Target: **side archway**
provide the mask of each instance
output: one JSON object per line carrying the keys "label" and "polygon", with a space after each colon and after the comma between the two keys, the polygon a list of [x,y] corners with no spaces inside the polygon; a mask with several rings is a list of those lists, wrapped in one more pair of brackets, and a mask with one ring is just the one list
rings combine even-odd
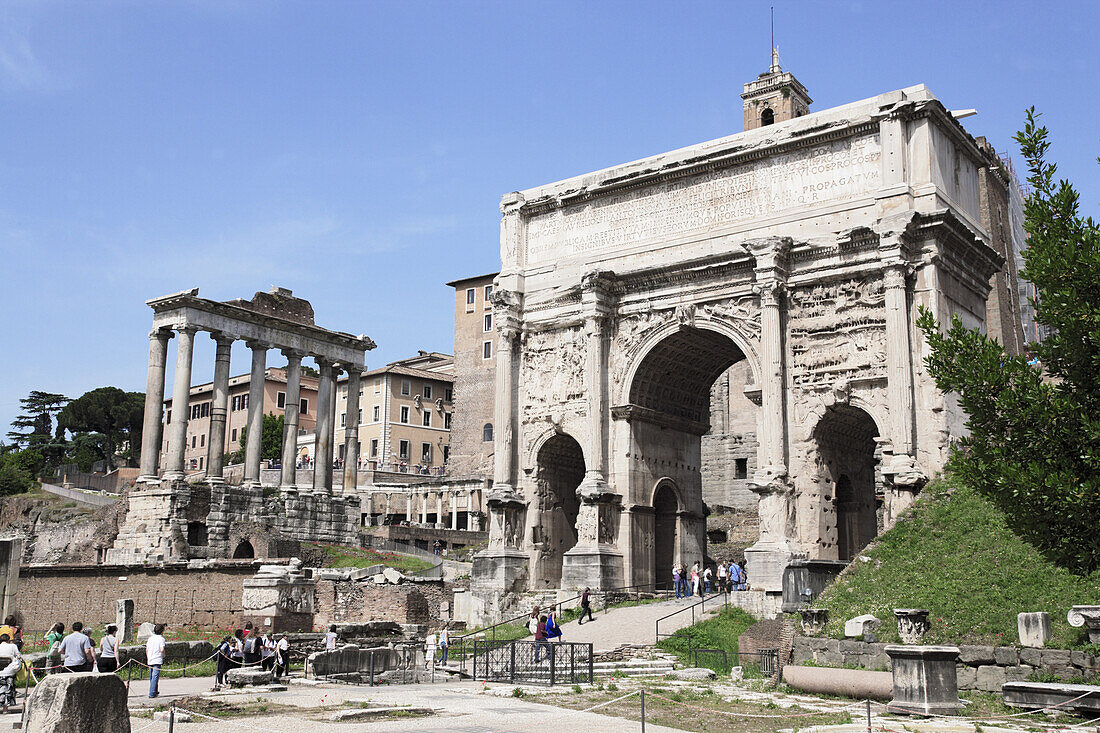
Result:
{"label": "side archway", "polygon": [[576,525],[580,504],[576,491],[585,475],[585,462],[580,444],[568,433],[555,433],[540,444],[536,455],[535,494],[533,503],[534,517],[531,527],[531,546],[533,550],[531,573],[531,589],[557,588],[561,586],[563,555],[576,545],[578,537]]}
{"label": "side archway", "polygon": [[678,515],[681,508],[675,485],[671,480],[663,479],[658,483],[654,492],[652,505],[654,510],[654,548],[653,552],[654,572],[653,576],[658,589],[671,587],[671,578],[672,568],[677,559],[677,547],[679,538],[678,523]]}
{"label": "side archway", "polygon": [[837,558],[843,561],[851,561],[877,534],[877,503],[875,489],[875,438],[880,434],[874,420],[864,409],[847,404],[839,403],[826,408],[813,432],[821,481],[831,489],[831,499],[835,512],[835,529]]}

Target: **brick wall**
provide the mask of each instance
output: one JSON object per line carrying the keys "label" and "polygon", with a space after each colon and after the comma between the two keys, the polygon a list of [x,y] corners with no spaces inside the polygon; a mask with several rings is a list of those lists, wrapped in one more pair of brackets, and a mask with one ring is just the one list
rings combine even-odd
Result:
{"label": "brick wall", "polygon": [[403,624],[427,624],[433,627],[439,626],[441,619],[440,609],[444,600],[453,603],[453,591],[446,590],[442,581],[405,582],[398,585],[351,581],[331,581],[321,580],[317,583],[315,624],[319,629],[333,623],[362,623],[374,621],[391,621]]}
{"label": "brick wall", "polygon": [[44,630],[59,620],[69,626],[78,619],[91,627],[115,621],[116,599],[129,598],[135,601],[135,625],[146,621],[166,623],[171,626],[194,626],[202,628],[226,628],[239,623],[241,618],[243,581],[257,572],[259,564],[251,561],[223,561],[210,568],[188,569],[185,562],[154,566],[103,565],[99,566],[22,566],[15,604],[23,626],[30,631]]}
{"label": "brick wall", "polygon": [[[451,283],[455,288],[454,373],[454,413],[450,437],[450,456],[447,469],[449,475],[491,475],[494,448],[492,441],[483,441],[483,428],[486,423],[494,423],[495,399],[496,323],[490,332],[484,332],[484,317],[494,313],[485,299],[485,286],[490,285],[495,274]],[[492,340],[492,356],[488,359],[483,358],[483,343]],[[466,289],[474,289],[474,303],[467,308]]]}
{"label": "brick wall", "polygon": [[[701,438],[701,473],[703,500],[712,508],[755,509],[758,499],[747,483],[756,469],[758,444],[756,429],[756,421],[759,408],[745,397],[743,389],[750,384],[751,374],[747,361],[742,360],[720,376],[711,390],[710,432]],[[738,472],[738,460],[743,461],[743,474]]]}

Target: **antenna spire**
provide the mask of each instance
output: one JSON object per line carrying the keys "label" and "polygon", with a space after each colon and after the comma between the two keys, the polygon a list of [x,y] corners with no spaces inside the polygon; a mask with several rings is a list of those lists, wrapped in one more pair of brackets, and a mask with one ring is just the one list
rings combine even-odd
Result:
{"label": "antenna spire", "polygon": [[775,44],[774,35],[774,5],[771,8],[771,65],[768,73],[781,73],[781,68],[779,62],[778,48]]}

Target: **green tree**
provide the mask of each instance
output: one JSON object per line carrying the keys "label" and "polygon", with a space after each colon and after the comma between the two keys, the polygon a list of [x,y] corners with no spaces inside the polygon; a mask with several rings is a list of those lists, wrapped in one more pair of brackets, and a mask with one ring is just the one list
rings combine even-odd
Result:
{"label": "green tree", "polygon": [[[262,416],[261,459],[266,460],[274,460],[281,458],[284,423],[284,416],[267,413]],[[240,448],[229,456],[230,462],[235,463],[242,463],[244,459],[247,433],[247,426],[240,431]]]}
{"label": "green tree", "polygon": [[63,395],[33,389],[27,397],[20,400],[22,411],[11,424],[13,429],[7,436],[18,446],[24,448],[33,448],[43,460],[43,465],[56,466],[60,463],[66,448],[63,427],[58,423],[55,431],[54,424],[55,418],[70,400]]}
{"label": "green tree", "polygon": [[120,447],[127,442],[130,456],[139,451],[144,416],[144,393],[126,392],[116,387],[102,387],[90,391],[67,404],[58,417],[58,425],[74,433],[97,433],[103,435],[103,440],[97,442],[97,449],[107,462],[109,469],[115,467],[115,457]]}
{"label": "green tree", "polygon": [[957,315],[943,334],[932,313],[923,308],[918,323],[932,349],[926,363],[940,390],[957,392],[968,419],[969,435],[952,458],[951,466],[968,483],[999,505],[1007,514],[1015,530],[1060,565],[1082,574],[1100,569],[1100,411],[1100,230],[1092,218],[1079,216],[1079,196],[1067,180],[1055,181],[1055,165],[1046,162],[1048,130],[1038,125],[1034,109],[1028,110],[1026,128],[1016,136],[1028,165],[1031,195],[1027,198],[1025,227],[1030,239],[1022,275],[1037,287],[1036,319],[1055,330],[1050,339],[1031,347],[1041,364],[1029,364],[1027,357],[1007,355],[997,341],[962,326]]}
{"label": "green tree", "polygon": [[[34,487],[36,483],[34,477],[37,472],[35,466],[41,459],[41,454],[32,450],[21,450],[16,446],[7,446],[0,443],[0,495],[10,495],[24,492]],[[26,468],[27,464],[31,464],[31,471]]]}

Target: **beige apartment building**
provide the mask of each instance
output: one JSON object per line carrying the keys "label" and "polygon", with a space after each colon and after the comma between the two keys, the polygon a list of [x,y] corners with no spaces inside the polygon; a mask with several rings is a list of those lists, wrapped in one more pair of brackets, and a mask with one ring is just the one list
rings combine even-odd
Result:
{"label": "beige apartment building", "polygon": [[[359,459],[361,469],[431,474],[441,474],[450,456],[450,434],[454,409],[453,397],[454,361],[452,355],[421,351],[417,356],[397,361],[364,374],[360,380]],[[345,410],[348,385],[346,376],[337,383],[337,419],[335,439],[338,459],[345,460]]]}
{"label": "beige apartment building", "polygon": [[[210,428],[213,393],[213,382],[191,386],[189,402],[190,416],[187,427],[187,443],[185,451],[184,464],[188,471],[204,471],[208,460],[207,438]],[[229,379],[225,445],[225,453],[232,453],[241,448],[241,436],[247,420],[250,385],[250,374],[243,374]],[[264,410],[266,414],[283,414],[285,408],[286,380],[286,368],[268,368],[265,373]],[[299,432],[311,432],[315,429],[318,381],[316,377],[303,373],[301,378]],[[169,430],[162,430],[161,465],[166,464]],[[165,424],[170,424],[172,419],[172,400],[168,398],[165,402]]]}
{"label": "beige apartment building", "polygon": [[448,473],[455,476],[478,475],[492,475],[493,464],[496,353],[495,326],[491,297],[495,273],[451,281],[447,285],[455,289],[454,341],[455,416],[451,434],[451,458],[448,464]]}

